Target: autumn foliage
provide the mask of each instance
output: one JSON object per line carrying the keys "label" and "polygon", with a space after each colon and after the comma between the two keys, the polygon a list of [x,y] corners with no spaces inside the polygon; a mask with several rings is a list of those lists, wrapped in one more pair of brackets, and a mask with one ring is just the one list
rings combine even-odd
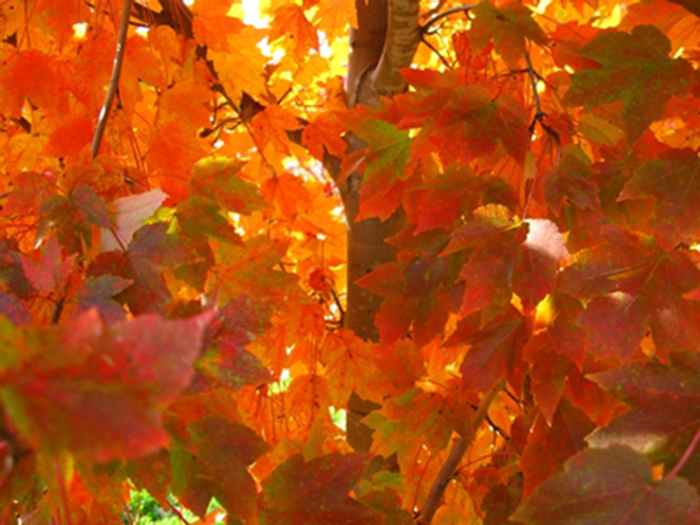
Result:
{"label": "autumn foliage", "polygon": [[[77,524],[138,523],[126,509],[130,490],[145,489],[167,509],[173,496],[204,523],[259,524],[561,523],[700,524],[700,107],[700,9],[690,0],[642,0],[625,4],[606,0],[481,1],[472,5],[421,1],[414,65],[400,70],[401,93],[368,103],[345,95],[350,28],[359,24],[353,0],[261,0],[257,8],[226,0],[135,0],[127,9],[122,63],[114,69],[123,0],[4,0],[0,13],[0,523]],[[362,177],[358,220],[401,218],[402,229],[387,241],[398,254],[356,281],[369,295],[383,298],[374,322],[380,339],[365,340],[346,328],[347,300],[347,223],[338,191],[358,181]],[[380,406],[361,421],[374,431],[370,452],[353,451],[346,436],[345,411],[353,393]],[[377,456],[394,459],[394,469],[371,468]],[[101,113],[106,124],[102,139],[95,135]],[[108,115],[103,111],[108,89],[114,96]]]}

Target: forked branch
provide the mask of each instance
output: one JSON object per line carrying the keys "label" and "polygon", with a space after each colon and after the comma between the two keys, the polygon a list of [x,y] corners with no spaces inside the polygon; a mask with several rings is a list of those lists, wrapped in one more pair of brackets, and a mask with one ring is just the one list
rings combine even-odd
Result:
{"label": "forked branch", "polygon": [[446,489],[449,483],[453,478],[464,455],[471,444],[479,428],[486,418],[490,405],[505,386],[506,381],[504,377],[488,392],[483,396],[473,417],[469,434],[462,437],[455,444],[447,459],[443,465],[431,488],[424,505],[416,521],[423,525],[431,523],[435,513],[440,506]]}

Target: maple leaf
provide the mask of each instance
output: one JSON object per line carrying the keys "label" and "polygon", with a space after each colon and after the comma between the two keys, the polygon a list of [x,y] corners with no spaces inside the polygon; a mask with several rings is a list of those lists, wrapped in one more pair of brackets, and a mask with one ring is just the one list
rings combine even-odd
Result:
{"label": "maple leaf", "polygon": [[253,463],[268,450],[269,446],[251,429],[245,425],[231,423],[220,417],[210,416],[187,425],[189,446],[177,447],[173,449],[173,491],[181,502],[202,518],[206,515],[210,500],[214,497],[221,503],[230,515],[247,519],[254,513],[257,490],[255,481],[246,468]]}
{"label": "maple leaf", "polygon": [[112,298],[121,292],[133,283],[130,280],[110,275],[103,275],[98,277],[85,279],[86,280],[78,294],[78,305],[80,311],[87,311],[93,308],[98,310],[102,318],[106,321],[116,321],[123,320],[126,316],[126,312],[121,304]]}
{"label": "maple leaf", "polygon": [[197,262],[201,258],[192,245],[186,242],[181,235],[169,232],[169,224],[161,222],[143,226],[136,233],[126,250],[116,250],[101,254],[89,265],[88,272],[89,276],[113,275],[132,281],[133,284],[119,293],[118,299],[128,304],[130,311],[137,314],[158,311],[165,307],[172,299],[161,276],[161,272],[169,268],[176,269],[184,265]]}
{"label": "maple leaf", "polygon": [[586,448],[584,438],[594,430],[595,426],[583,410],[577,407],[572,406],[568,400],[564,399],[559,404],[551,420],[547,421],[541,417],[537,419],[528,436],[528,442],[521,456],[521,463],[525,477],[524,496],[529,496],[537,486],[550,477],[562,466],[567,459]]}
{"label": "maple leaf", "polygon": [[305,462],[301,455],[294,455],[275,469],[263,483],[263,498],[266,505],[266,511],[262,517],[262,523],[268,524],[279,523],[321,523],[380,524],[383,520],[379,514],[347,495],[359,480],[364,470],[364,461],[362,457],[354,454],[345,455],[334,453]]}
{"label": "maple leaf", "polygon": [[653,26],[637,26],[628,34],[614,31],[603,33],[579,50],[579,55],[595,60],[600,64],[600,68],[578,71],[573,76],[573,84],[564,97],[564,103],[570,105],[582,105],[587,111],[603,104],[622,100],[622,117],[626,132],[631,142],[639,140],[648,126],[662,117],[666,105],[672,95],[683,96],[690,86],[693,71],[691,65],[683,59],[670,59],[671,46],[669,40],[663,33]]}
{"label": "maple leaf", "polygon": [[302,8],[295,4],[286,4],[275,9],[270,31],[270,40],[273,42],[279,38],[285,36],[284,46],[287,51],[298,57],[305,56],[310,49],[318,51],[319,47],[318,35],[315,28],[307,19]]}
{"label": "maple leaf", "polygon": [[426,446],[435,453],[445,449],[449,443],[452,432],[458,430],[465,434],[470,424],[471,408],[456,403],[434,392],[427,392],[419,388],[413,388],[385,403],[381,409],[374,411],[364,418],[362,422],[375,430],[373,451],[387,457],[396,452],[399,462],[409,461],[421,447]]}
{"label": "maple leaf", "polygon": [[476,19],[469,33],[470,41],[477,52],[486,46],[489,41],[493,39],[495,51],[502,56],[509,66],[514,67],[524,56],[526,52],[526,39],[540,45],[548,43],[548,38],[538,24],[533,20],[531,10],[527,7],[518,2],[505,3],[500,7],[495,7],[488,1],[483,1],[470,10]]}
{"label": "maple leaf", "polygon": [[469,390],[485,391],[492,387],[495,383],[506,371],[514,377],[518,374],[517,369],[522,368],[521,362],[525,331],[524,321],[522,316],[511,306],[504,314],[494,319],[480,329],[468,316],[458,324],[457,329],[445,343],[445,347],[461,344],[469,344],[470,348],[460,367],[463,385]]}
{"label": "maple leaf", "polygon": [[683,298],[684,294],[700,286],[700,271],[685,254],[678,251],[665,252],[660,249],[654,238],[638,233],[630,232],[619,226],[603,226],[601,230],[604,240],[602,244],[577,255],[576,262],[562,272],[561,290],[573,296],[592,300],[578,319],[578,324],[586,330],[586,351],[599,356],[616,356],[623,360],[630,359],[637,350],[649,326],[659,352],[666,353],[683,341],[684,325],[694,326],[695,318],[692,306]]}
{"label": "maple leaf", "polygon": [[500,179],[475,175],[469,167],[463,168],[453,163],[445,171],[419,185],[411,185],[403,202],[404,207],[411,223],[417,225],[414,236],[432,228],[452,228],[462,215],[471,216],[473,211],[482,205],[489,204],[500,204],[508,207],[516,205],[515,197],[509,186]]}
{"label": "maple leaf", "polygon": [[290,218],[295,218],[299,213],[308,211],[308,205],[311,199],[310,191],[305,187],[301,178],[287,172],[283,172],[266,180],[262,185],[260,189],[261,195],[269,202],[277,205],[284,216]]}
{"label": "maple leaf", "polygon": [[680,354],[672,356],[670,365],[652,362],[642,363],[635,363],[588,376],[592,380],[613,395],[620,398],[632,407],[631,411],[619,417],[604,427],[597,430],[587,439],[591,446],[604,447],[613,444],[626,445],[642,453],[657,452],[669,443],[669,439],[681,432],[695,432],[700,425],[700,404],[697,400],[700,396],[700,361],[695,354]]}
{"label": "maple leaf", "polygon": [[54,456],[66,452],[97,461],[135,457],[156,450],[168,443],[168,435],[161,426],[161,410],[189,384],[194,372],[192,365],[199,354],[204,329],[212,314],[207,314],[181,321],[167,321],[153,314],[105,326],[95,309],[80,315],[63,326],[18,329],[1,320],[3,345],[7,350],[0,364],[2,368],[2,399],[10,415],[24,437],[35,448]]}
{"label": "maple leaf", "polygon": [[85,247],[92,247],[93,230],[89,226],[94,226],[104,229],[111,229],[112,225],[107,207],[102,199],[96,195],[93,189],[87,186],[80,186],[67,196],[56,195],[43,203],[40,209],[43,219],[55,228],[57,237],[69,253],[78,253],[83,252]]}
{"label": "maple leaf", "polygon": [[656,237],[661,245],[667,249],[673,248],[680,242],[691,244],[696,241],[700,232],[700,219],[697,212],[697,204],[700,198],[700,162],[695,151],[690,149],[681,149],[662,153],[656,160],[643,164],[636,169],[634,175],[626,183],[618,199],[620,201],[650,197],[657,198],[653,222]]}
{"label": "maple leaf", "polygon": [[323,113],[303,128],[302,134],[302,143],[308,147],[310,153],[320,160],[324,160],[324,150],[339,158],[344,158],[347,148],[347,144],[341,136],[344,128],[341,122],[332,114]]}
{"label": "maple leaf", "polygon": [[461,312],[466,315],[490,306],[503,307],[510,302],[513,291],[523,299],[528,310],[554,290],[559,260],[568,256],[563,240],[556,226],[550,221],[542,219],[527,220],[524,224],[516,225],[501,206],[485,206],[479,210],[475,220],[469,222],[453,231],[451,241],[443,251],[442,255],[465,251],[468,258],[460,273],[465,282]]}
{"label": "maple leaf", "polygon": [[357,171],[360,163],[364,166],[364,179],[370,182],[374,179],[385,179],[390,181],[407,177],[406,169],[410,154],[410,147],[411,141],[408,132],[400,130],[394,125],[383,120],[372,119],[373,110],[364,106],[338,115],[342,122],[368,145],[364,153],[359,152],[347,156],[342,162],[343,170],[339,183],[349,174]]}
{"label": "maple leaf", "polygon": [[557,353],[548,333],[539,333],[530,340],[523,350],[523,359],[531,363],[531,371],[532,391],[538,406],[548,425],[552,425],[553,416],[564,393],[564,389],[572,363],[565,355]]}
{"label": "maple leaf", "polygon": [[446,166],[456,161],[463,163],[467,161],[491,155],[500,143],[517,162],[522,164],[531,139],[527,121],[528,115],[520,103],[508,95],[498,95],[481,85],[464,86],[464,81],[455,72],[431,73],[414,70],[402,70],[403,74],[409,84],[416,86],[417,92],[395,97],[393,104],[401,113],[397,125],[399,129],[417,127],[423,128],[413,140],[411,156],[415,159],[437,150]]}
{"label": "maple leaf", "polygon": [[101,251],[106,252],[128,246],[132,239],[134,234],[161,205],[167,196],[163,191],[155,189],[141,194],[124,197],[112,201],[107,207],[111,219],[114,225],[114,230],[103,232],[101,242]]}
{"label": "maple leaf", "polygon": [[598,195],[598,187],[592,179],[592,172],[587,158],[578,148],[565,155],[560,164],[548,173],[544,182],[546,200],[551,210],[557,215],[561,213],[562,202],[566,199],[578,207],[584,209],[594,209],[600,207],[600,201]]}
{"label": "maple leaf", "polygon": [[248,215],[254,211],[262,209],[264,205],[263,199],[259,196],[255,185],[242,179],[240,175],[244,164],[239,161],[224,157],[208,157],[197,162],[194,167],[189,181],[190,187],[190,195],[202,200],[217,203],[224,211]]}
{"label": "maple leaf", "polygon": [[566,472],[553,477],[541,484],[535,492],[510,518],[527,524],[546,523],[617,523],[631,524],[650,523],[680,523],[690,525],[698,520],[698,497],[696,491],[685,480],[678,478],[654,480],[648,460],[627,447],[612,444],[609,448],[600,450],[592,449],[586,450],[566,462]]}
{"label": "maple leaf", "polygon": [[211,346],[197,362],[197,370],[203,375],[236,391],[246,385],[258,385],[271,382],[273,375],[262,366],[258,358],[245,350],[245,346],[268,327],[269,307],[260,301],[245,295],[232,301],[222,308],[210,327],[213,332]]}
{"label": "maple leaf", "polygon": [[54,236],[46,244],[42,251],[40,260],[37,262],[21,254],[22,267],[25,275],[36,290],[47,292],[51,292],[60,290],[66,282],[73,268],[77,255],[76,254],[65,259],[61,256],[61,248]]}
{"label": "maple leaf", "polygon": [[289,154],[289,139],[286,131],[297,130],[302,126],[295,116],[283,108],[277,105],[270,105],[262,111],[254,116],[251,123],[251,129],[257,139],[258,146],[262,151],[269,142],[277,149],[282,152]]}

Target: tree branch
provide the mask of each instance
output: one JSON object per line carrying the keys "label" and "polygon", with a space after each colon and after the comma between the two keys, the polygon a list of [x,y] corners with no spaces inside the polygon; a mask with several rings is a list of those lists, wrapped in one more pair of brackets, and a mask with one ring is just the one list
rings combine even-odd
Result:
{"label": "tree branch", "polygon": [[399,70],[410,66],[420,42],[419,8],[421,3],[417,0],[388,0],[388,25],[383,50],[377,66],[372,74],[372,81],[375,89],[380,95],[392,96],[401,92],[405,89],[405,81]]}
{"label": "tree branch", "polygon": [[125,44],[129,22],[132,0],[124,0],[124,4],[113,66],[112,74],[105,101],[99,116],[98,122],[93,139],[91,147],[92,159],[98,155],[102,139],[113,101],[117,91],[123,62],[125,48]]}
{"label": "tree branch", "polygon": [[504,377],[488,392],[482,398],[472,420],[469,434],[462,437],[458,440],[441,469],[433,484],[417,519],[419,524],[430,524],[436,511],[440,507],[445,490],[452,479],[464,455],[474,438],[480,426],[484,422],[491,404],[507,383]]}
{"label": "tree branch", "polygon": [[453,7],[441,12],[436,14],[423,24],[420,28],[421,33],[425,34],[429,31],[430,27],[436,23],[443,18],[455,13],[462,12],[468,13],[472,9],[477,5],[475,4],[465,4]]}

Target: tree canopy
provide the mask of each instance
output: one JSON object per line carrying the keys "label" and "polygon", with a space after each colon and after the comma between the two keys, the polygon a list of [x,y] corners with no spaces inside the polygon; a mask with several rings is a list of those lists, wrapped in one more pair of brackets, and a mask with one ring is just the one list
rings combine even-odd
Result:
{"label": "tree canopy", "polygon": [[700,8],[691,0],[484,0],[469,5],[445,0],[2,0],[0,12],[0,522],[66,525],[139,523],[127,506],[130,491],[142,489],[189,524],[178,508],[188,508],[202,524],[436,524],[700,523],[700,451]]}

